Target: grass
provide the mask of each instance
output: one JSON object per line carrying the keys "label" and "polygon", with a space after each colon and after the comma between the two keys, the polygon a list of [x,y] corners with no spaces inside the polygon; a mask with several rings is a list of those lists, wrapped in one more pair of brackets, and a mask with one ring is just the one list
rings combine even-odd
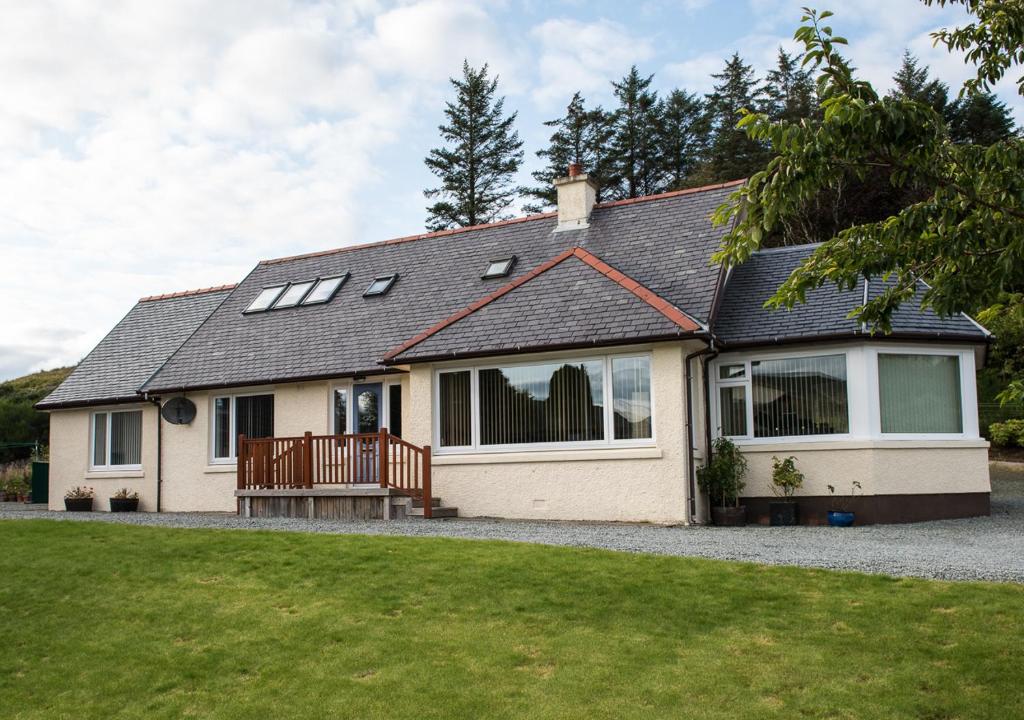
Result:
{"label": "grass", "polygon": [[1012,718],[1024,709],[1024,588],[1013,585],[935,582],[813,570],[493,542],[169,529],[39,521],[7,521],[0,528],[0,715],[17,718],[657,718]]}

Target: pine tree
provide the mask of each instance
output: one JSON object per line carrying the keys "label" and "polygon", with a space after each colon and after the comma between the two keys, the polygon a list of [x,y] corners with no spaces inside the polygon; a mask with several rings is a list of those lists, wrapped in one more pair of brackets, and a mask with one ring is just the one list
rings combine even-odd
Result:
{"label": "pine tree", "polygon": [[909,50],[905,50],[902,59],[901,66],[893,77],[895,87],[889,92],[889,97],[912,100],[928,105],[941,114],[945,115],[948,103],[949,87],[939,79],[930,79],[928,66],[921,66],[917,58],[911,54]]}
{"label": "pine tree", "polygon": [[1012,116],[1007,106],[990,93],[978,92],[959,99],[950,104],[947,109],[946,117],[951,137],[955,142],[987,146],[1014,137],[1016,133]]}
{"label": "pine tree", "polygon": [[536,155],[546,161],[546,167],[531,174],[539,185],[526,191],[538,201],[523,208],[528,212],[538,212],[556,205],[557,196],[552,182],[557,178],[565,176],[570,163],[579,163],[587,174],[598,183],[598,200],[611,175],[605,148],[612,135],[611,122],[607,113],[600,107],[587,111],[582,95],[577,91],[570,102],[563,117],[546,121],[545,126],[555,128],[547,148],[537,151]]}
{"label": "pine tree", "polygon": [[747,133],[736,128],[742,108],[754,112],[763,110],[765,98],[757,83],[752,66],[745,63],[736,52],[726,63],[722,72],[712,75],[718,82],[706,99],[712,124],[713,135],[701,181],[716,182],[740,179],[762,168],[769,158],[768,151],[762,143],[749,137]]}
{"label": "pine tree", "polygon": [[502,213],[513,201],[519,190],[512,181],[523,160],[522,142],[513,126],[518,113],[504,117],[504,97],[495,97],[498,78],[488,78],[488,65],[475,70],[464,60],[462,79],[449,79],[456,91],[456,99],[446,103],[445,114],[448,122],[438,127],[446,147],[432,149],[425,159],[426,166],[441,180],[441,187],[423,191],[427,198],[440,197],[439,201],[428,207],[427,228],[432,231],[480,224],[506,218]]}
{"label": "pine tree", "polygon": [[804,118],[810,118],[818,116],[818,105],[815,87],[810,71],[801,67],[800,57],[788,54],[780,47],[778,53],[776,68],[767,73],[763,90],[766,97],[765,112],[774,120],[783,120],[789,122],[796,122]]}
{"label": "pine tree", "polygon": [[667,178],[667,189],[679,189],[692,184],[691,178],[703,157],[710,139],[710,122],[701,98],[694,94],[676,88],[665,98],[662,107],[658,149]]}
{"label": "pine tree", "polygon": [[615,198],[632,198],[661,192],[665,187],[666,174],[658,150],[662,106],[655,92],[649,89],[654,76],[642,77],[634,65],[628,74],[619,82],[612,82],[615,96],[620,103],[613,116],[614,134],[611,143],[611,164],[616,182],[609,190],[608,195]]}

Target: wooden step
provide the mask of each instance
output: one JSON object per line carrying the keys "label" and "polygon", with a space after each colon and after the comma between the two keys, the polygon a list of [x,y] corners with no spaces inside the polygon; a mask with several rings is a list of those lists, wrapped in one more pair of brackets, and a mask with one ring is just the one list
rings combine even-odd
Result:
{"label": "wooden step", "polygon": [[[423,497],[413,497],[411,507],[416,508],[421,508],[424,506]],[[432,506],[436,508],[441,506],[441,499],[437,497],[432,497],[431,500]]]}
{"label": "wooden step", "polygon": [[[439,518],[458,517],[458,508],[436,505],[433,507],[432,518]],[[410,507],[407,511],[407,516],[421,518],[424,516],[424,509],[422,503],[420,507]]]}

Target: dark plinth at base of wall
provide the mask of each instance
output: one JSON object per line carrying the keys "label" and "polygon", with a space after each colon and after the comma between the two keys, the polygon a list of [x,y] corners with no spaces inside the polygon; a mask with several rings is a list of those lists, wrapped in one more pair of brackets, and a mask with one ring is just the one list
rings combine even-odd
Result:
{"label": "dark plinth at base of wall", "polygon": [[[881,495],[834,499],[827,496],[800,497],[796,499],[800,507],[801,525],[827,525],[827,512],[834,509],[849,510],[855,513],[855,525],[907,523],[946,519],[986,516],[990,514],[990,493],[947,493],[943,494]],[[747,522],[767,525],[769,521],[769,504],[780,500],[776,497],[743,497],[740,502],[747,507]]]}

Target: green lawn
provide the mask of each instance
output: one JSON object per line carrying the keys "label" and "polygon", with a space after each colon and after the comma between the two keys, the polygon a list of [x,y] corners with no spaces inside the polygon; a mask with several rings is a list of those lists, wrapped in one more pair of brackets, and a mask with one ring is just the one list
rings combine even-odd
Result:
{"label": "green lawn", "polygon": [[137,528],[96,523],[0,522],[0,715],[6,718],[576,718],[1018,718],[1024,707],[1024,588],[1012,585],[943,583],[811,570],[490,542]]}

